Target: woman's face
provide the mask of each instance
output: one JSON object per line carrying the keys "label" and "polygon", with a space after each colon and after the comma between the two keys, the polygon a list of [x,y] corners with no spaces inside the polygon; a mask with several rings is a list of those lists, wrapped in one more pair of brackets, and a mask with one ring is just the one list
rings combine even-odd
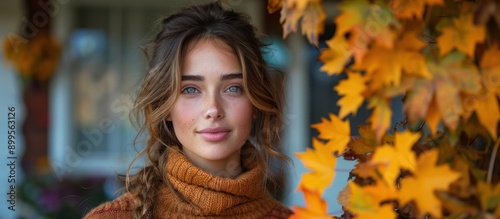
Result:
{"label": "woman's face", "polygon": [[184,152],[190,161],[202,168],[215,164],[226,165],[235,160],[239,161],[240,149],[247,140],[251,131],[253,116],[253,106],[247,96],[243,83],[242,67],[237,57],[229,46],[213,39],[202,39],[192,43],[188,48],[187,53],[181,66],[182,76],[180,95],[173,108],[169,117],[173,124],[175,133],[182,146]]}

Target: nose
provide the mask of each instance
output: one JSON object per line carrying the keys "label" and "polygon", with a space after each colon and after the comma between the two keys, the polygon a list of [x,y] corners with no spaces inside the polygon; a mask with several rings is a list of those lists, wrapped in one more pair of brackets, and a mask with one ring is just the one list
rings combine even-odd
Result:
{"label": "nose", "polygon": [[221,99],[218,94],[213,94],[215,95],[207,95],[206,105],[205,116],[204,114],[205,119],[212,119],[216,120],[224,118],[224,113],[222,108]]}

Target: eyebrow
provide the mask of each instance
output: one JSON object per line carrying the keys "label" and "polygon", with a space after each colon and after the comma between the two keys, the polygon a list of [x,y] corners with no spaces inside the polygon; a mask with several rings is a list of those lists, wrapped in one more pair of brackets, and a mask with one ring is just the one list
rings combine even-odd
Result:
{"label": "eyebrow", "polygon": [[[243,78],[243,77],[242,73],[231,73],[229,74],[221,75],[220,80],[224,80],[239,79]],[[183,75],[182,77],[181,75],[181,80],[184,81],[203,81],[204,79],[204,77],[203,76],[195,75]]]}

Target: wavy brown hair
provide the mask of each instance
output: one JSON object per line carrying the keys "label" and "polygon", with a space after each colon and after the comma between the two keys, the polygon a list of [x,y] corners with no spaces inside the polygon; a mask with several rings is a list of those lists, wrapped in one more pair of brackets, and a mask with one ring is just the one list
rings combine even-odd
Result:
{"label": "wavy brown hair", "polygon": [[[160,185],[169,183],[166,177],[165,167],[167,160],[168,147],[181,146],[175,135],[172,123],[167,119],[180,93],[181,64],[191,42],[202,39],[213,39],[224,43],[233,49],[241,64],[243,72],[243,84],[247,95],[257,112],[257,117],[254,122],[251,134],[249,139],[259,152],[266,166],[277,163],[273,160],[283,161],[289,159],[279,152],[283,102],[283,80],[274,80],[264,59],[261,52],[263,45],[255,28],[250,24],[250,20],[247,15],[222,8],[220,2],[213,2],[209,4],[187,7],[161,21],[159,32],[146,51],[149,60],[149,68],[142,82],[132,113],[135,123],[139,129],[138,136],[147,136],[145,148],[140,152],[129,167],[125,180],[127,191],[135,197],[135,203],[137,207],[134,212],[135,218],[151,218],[154,198]],[[277,173],[267,169],[265,181],[268,188],[276,188]],[[145,156],[146,166],[135,173],[131,174],[131,167],[138,158]]]}

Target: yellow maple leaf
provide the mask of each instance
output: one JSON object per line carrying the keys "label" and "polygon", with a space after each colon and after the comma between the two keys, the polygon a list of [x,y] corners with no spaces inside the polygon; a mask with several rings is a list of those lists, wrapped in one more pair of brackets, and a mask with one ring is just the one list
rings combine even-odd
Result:
{"label": "yellow maple leaf", "polygon": [[499,98],[500,96],[500,45],[494,44],[484,52],[483,56],[481,60],[480,65],[482,70],[483,82],[487,90],[495,93]]}
{"label": "yellow maple leaf", "polygon": [[285,0],[282,6],[280,22],[282,23],[283,29],[283,38],[285,38],[292,32],[297,32],[297,24],[302,17],[301,24],[302,33],[306,35],[310,43],[317,47],[318,43],[318,36],[323,33],[324,29],[324,23],[326,18],[326,14],[322,5],[322,0]]}
{"label": "yellow maple leaf", "polygon": [[382,200],[392,199],[396,197],[395,192],[384,187],[379,184],[373,186],[369,186],[361,187],[352,182],[349,182],[348,185],[350,195],[349,200],[349,205],[345,206],[348,210],[356,215],[355,218],[359,219],[360,218],[396,218],[396,215],[394,209],[391,205],[385,205],[379,206]]}
{"label": "yellow maple leaf", "polygon": [[388,145],[384,145],[376,149],[374,154],[370,162],[372,165],[381,164],[384,166],[379,169],[386,183],[389,187],[394,188],[396,179],[400,173],[400,169],[404,169],[414,171],[416,166],[415,155],[412,148],[415,143],[420,138],[421,134],[419,133],[413,133],[409,131],[395,133],[395,146]]}
{"label": "yellow maple leaf", "polygon": [[480,64],[482,72],[482,77],[485,90],[483,94],[479,95],[473,99],[473,107],[478,117],[479,121],[486,129],[494,140],[498,138],[497,127],[500,120],[500,108],[497,97],[500,97],[500,49],[498,45],[494,44],[484,52]]}
{"label": "yellow maple leaf", "polygon": [[[339,6],[339,8],[342,12],[335,18],[336,28],[335,37],[341,37],[350,32],[350,36],[348,41],[349,47],[352,52],[356,62],[362,62],[365,53],[371,41],[375,39],[380,44],[390,48],[392,47],[394,36],[388,27],[398,21],[392,16],[392,13],[389,13],[390,9],[383,4],[375,5],[370,3],[366,0],[353,0],[351,1],[343,1]],[[377,25],[376,28],[367,28],[373,26],[374,22]]]}
{"label": "yellow maple leaf", "polygon": [[318,47],[318,41],[319,37],[324,31],[324,25],[326,18],[326,14],[322,5],[321,6],[321,1],[317,1],[309,4],[304,12],[301,25],[302,34],[306,36],[309,42],[317,47]]}
{"label": "yellow maple leaf", "polygon": [[456,130],[459,120],[460,116],[462,115],[463,111],[461,100],[459,94],[459,88],[452,78],[449,77],[448,72],[446,68],[442,66],[438,66],[433,64],[428,64],[434,74],[434,79],[433,83],[436,88],[435,93],[436,105],[439,111],[442,116],[441,118],[444,124],[453,131]]}
{"label": "yellow maple leaf", "polygon": [[390,5],[393,10],[394,15],[399,18],[405,19],[409,19],[414,18],[421,19],[423,16],[424,9],[426,4],[429,5],[443,5],[445,1],[441,0],[396,0],[390,2]]}
{"label": "yellow maple leaf", "polygon": [[373,109],[372,113],[368,119],[370,123],[370,127],[375,131],[377,142],[380,142],[386,130],[390,127],[392,114],[392,110],[388,101],[384,98],[376,96],[372,96],[369,100],[368,108]]}
{"label": "yellow maple leaf", "polygon": [[321,198],[319,193],[314,191],[306,190],[308,189],[303,189],[302,191],[304,195],[304,199],[306,207],[299,207],[295,206],[291,209],[295,212],[288,219],[301,219],[305,218],[314,219],[329,219],[332,217],[327,214],[327,205],[325,201]]}
{"label": "yellow maple leaf", "polygon": [[370,82],[376,80],[381,82],[375,84],[382,84],[398,86],[400,85],[402,74],[405,73],[409,75],[413,75],[429,79],[433,76],[429,71],[424,56],[418,51],[424,48],[427,44],[418,39],[415,33],[411,32],[412,33],[405,34],[396,44],[393,48],[386,48],[377,44],[365,54],[362,62],[360,62],[360,66],[367,71],[367,77]]}
{"label": "yellow maple leaf", "polygon": [[344,67],[350,59],[353,53],[349,49],[349,47],[344,37],[342,36],[338,36],[336,37],[332,37],[330,40],[326,41],[328,48],[322,50],[319,56],[319,60],[324,63],[320,70],[327,73],[329,75],[338,75],[343,72]]}
{"label": "yellow maple leaf", "polygon": [[329,120],[322,118],[320,123],[314,124],[310,127],[317,129],[319,132],[318,138],[328,140],[327,144],[331,150],[331,152],[336,152],[340,154],[344,152],[345,149],[351,138],[350,133],[350,125],[349,120],[343,121],[339,118],[333,114],[329,114],[331,119]]}
{"label": "yellow maple leaf", "polygon": [[460,174],[451,170],[451,168],[446,164],[436,166],[436,162],[438,157],[438,150],[435,149],[428,151],[421,154],[417,160],[417,167],[413,176],[405,178],[401,181],[401,188],[399,198],[400,204],[403,205],[413,200],[418,208],[419,218],[422,218],[425,213],[428,213],[437,218],[441,218],[442,213],[441,208],[441,203],[434,193],[436,190],[447,191],[450,184],[459,178]]}
{"label": "yellow maple leaf", "polygon": [[474,109],[480,122],[482,126],[484,126],[494,140],[496,140],[498,136],[497,127],[500,120],[500,108],[497,97],[493,92],[488,92],[483,96],[479,96],[474,102]]}
{"label": "yellow maple leaf", "polygon": [[339,8],[342,12],[335,18],[335,22],[337,25],[335,35],[339,36],[343,35],[367,17],[370,11],[370,3],[366,0],[354,0],[352,1],[345,1],[340,4]]}
{"label": "yellow maple leaf", "polygon": [[461,14],[460,17],[453,19],[453,26],[447,26],[442,29],[442,35],[438,37],[437,42],[438,46],[440,50],[440,55],[444,55],[451,51],[455,48],[463,52],[473,59],[474,55],[476,42],[477,43],[483,42],[486,36],[486,32],[485,27],[481,25],[477,27],[473,22],[473,14]]}
{"label": "yellow maple leaf", "polygon": [[484,182],[478,182],[477,187],[478,194],[482,209],[486,211],[492,211],[496,209],[498,210],[500,205],[500,183],[495,184],[497,185],[488,184]]}
{"label": "yellow maple leaf", "polygon": [[307,152],[295,154],[300,159],[304,166],[313,171],[303,174],[301,181],[298,188],[304,188],[308,190],[315,191],[319,192],[319,194],[323,194],[324,190],[329,186],[333,180],[335,173],[334,169],[336,165],[336,158],[333,153],[332,149],[318,140],[313,138],[313,149],[307,148],[306,151]]}
{"label": "yellow maple leaf", "polygon": [[437,105],[436,100],[434,97],[433,99],[430,103],[428,109],[427,114],[425,118],[427,126],[430,130],[432,134],[436,134],[437,132],[438,127],[440,119],[442,116]]}
{"label": "yellow maple leaf", "polygon": [[358,73],[347,73],[348,78],[341,81],[334,88],[342,97],[337,101],[337,105],[340,106],[340,110],[339,114],[340,118],[344,118],[351,113],[355,115],[358,109],[363,102],[364,98],[362,94],[366,88],[365,81],[362,75]]}
{"label": "yellow maple leaf", "polygon": [[476,99],[480,93],[482,88],[480,75],[477,69],[471,62],[466,59],[466,55],[456,51],[450,53],[444,57],[437,63],[429,60],[426,64],[432,74],[432,78],[428,79],[420,78],[412,78],[406,92],[405,105],[404,109],[410,122],[414,122],[425,118],[428,126],[434,135],[437,131],[438,124],[442,120],[444,125],[452,131],[455,131],[462,117],[466,119],[471,113],[471,107],[467,107],[471,99]]}

